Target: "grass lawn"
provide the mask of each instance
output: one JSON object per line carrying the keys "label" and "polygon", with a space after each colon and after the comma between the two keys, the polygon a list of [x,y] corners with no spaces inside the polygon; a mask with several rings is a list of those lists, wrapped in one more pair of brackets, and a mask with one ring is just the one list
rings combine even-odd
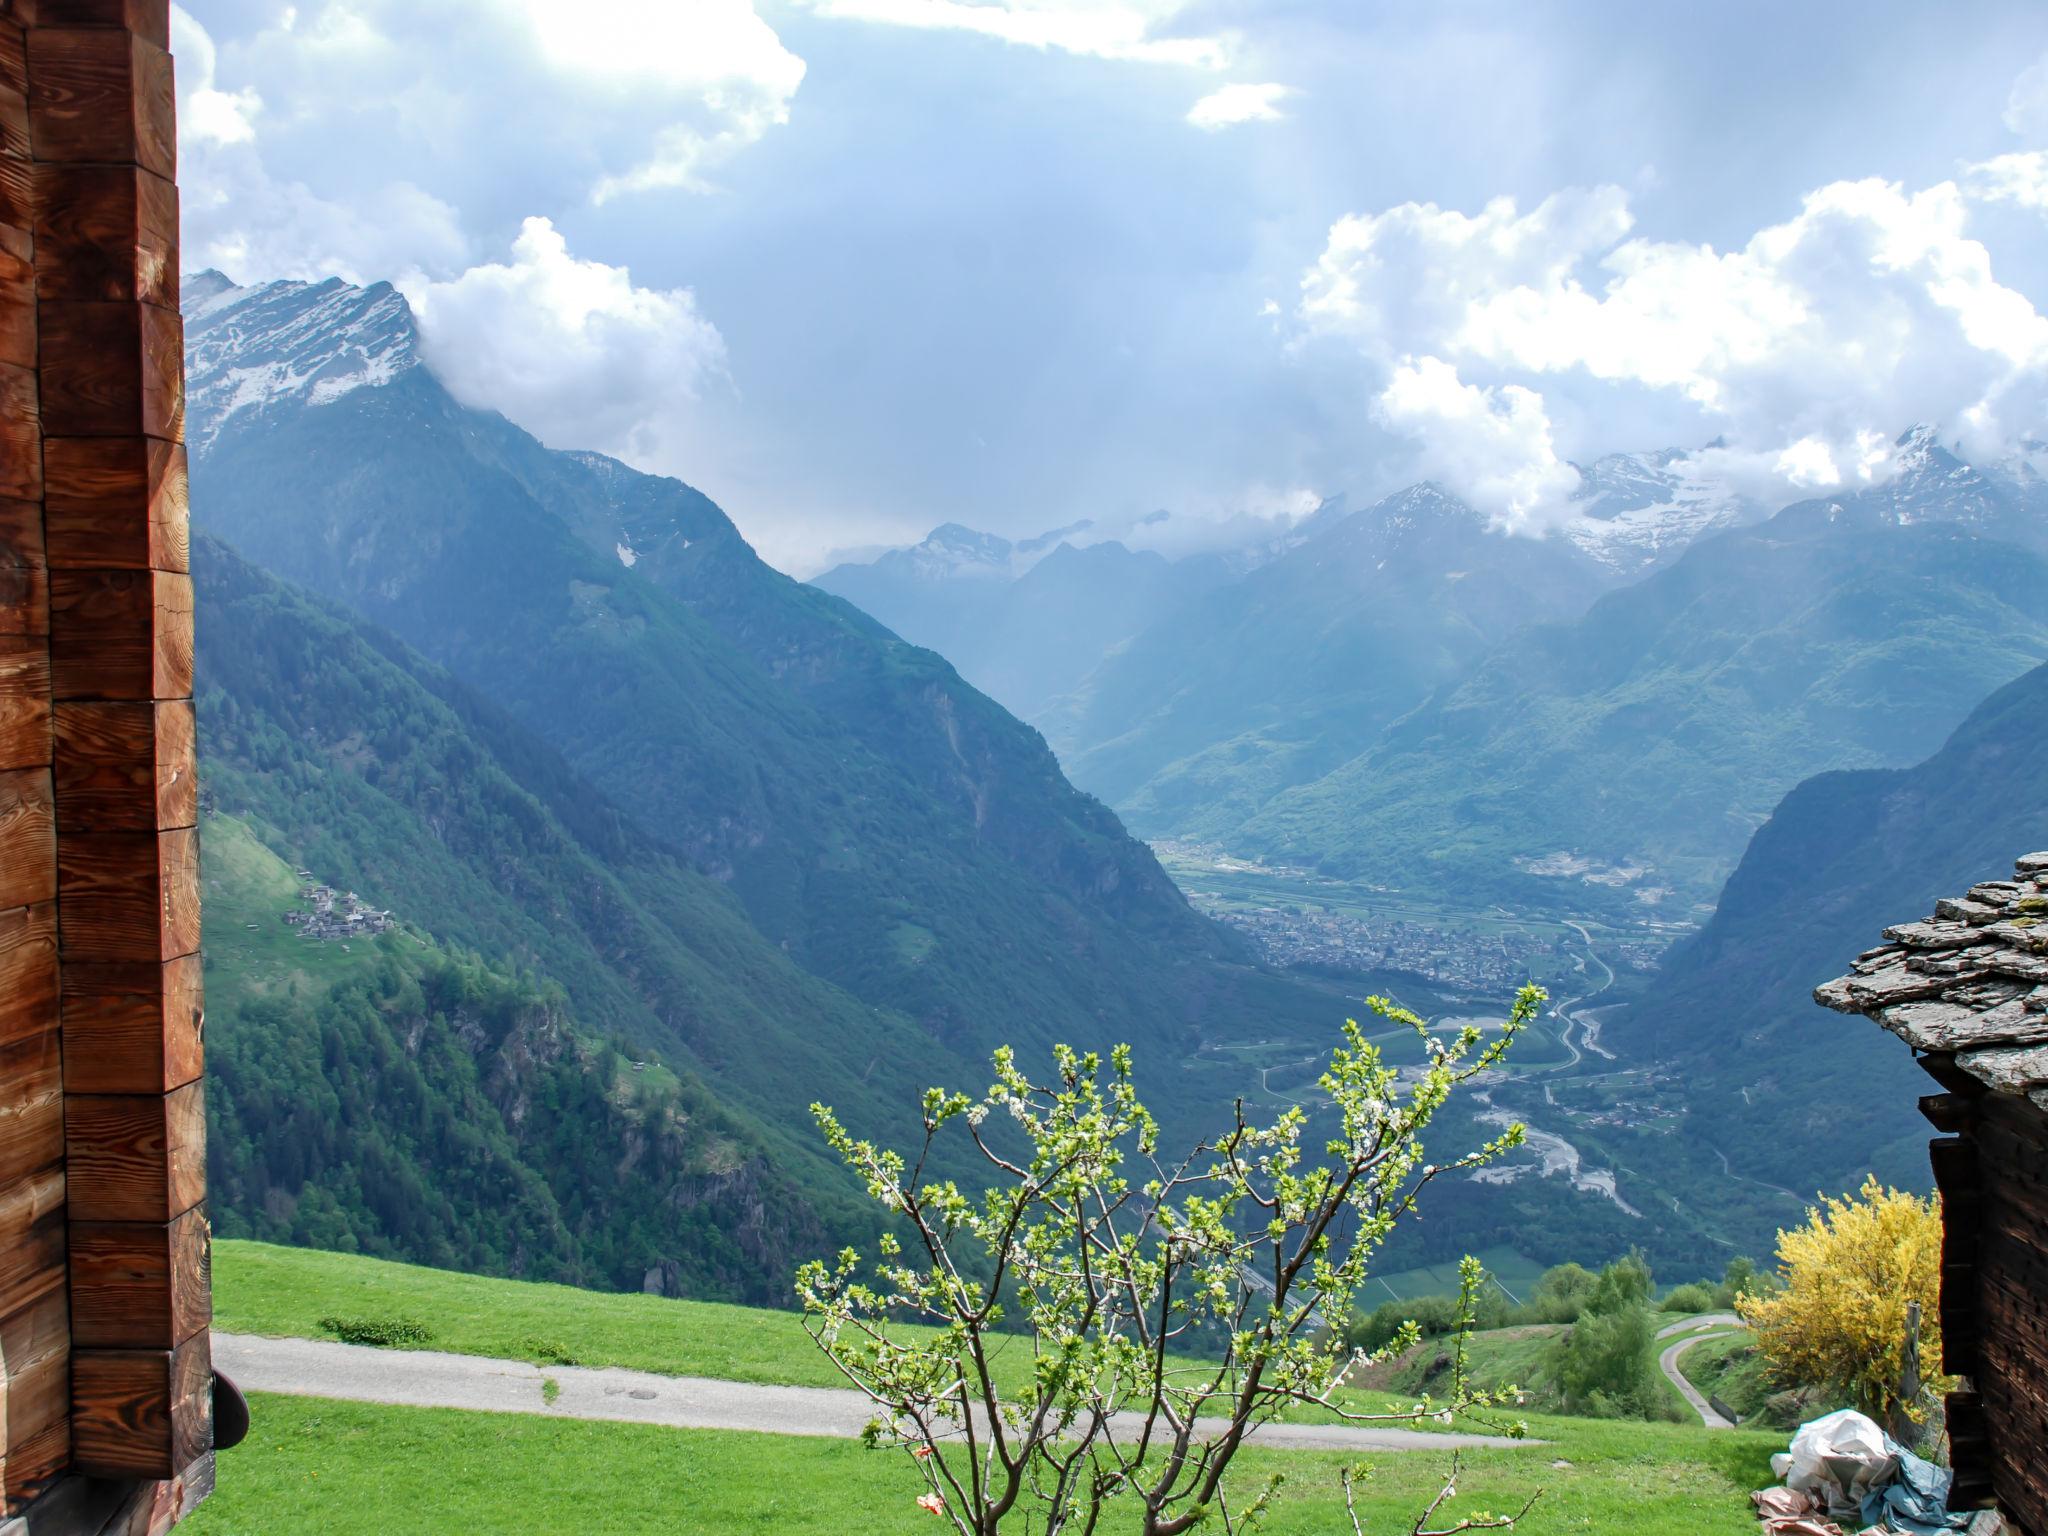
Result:
{"label": "grass lawn", "polygon": [[[357,1404],[257,1395],[250,1441],[220,1457],[217,1493],[184,1528],[197,1536],[264,1536],[317,1531],[326,1536],[492,1536],[497,1533],[777,1532],[840,1536],[937,1532],[938,1526],[912,1503],[921,1483],[903,1452],[869,1452],[851,1442]],[[1752,1536],[1746,1491],[1765,1482],[1768,1444],[1759,1437],[1583,1421],[1569,1443],[1466,1454],[1457,1511],[1516,1507],[1532,1488],[1545,1490],[1524,1531],[1530,1534],[1628,1531],[1631,1536]],[[1288,1479],[1270,1531],[1279,1536],[1331,1536],[1345,1528],[1335,1482],[1343,1459],[1318,1453],[1272,1452],[1243,1458],[1243,1486],[1255,1489],[1270,1470],[1284,1470]],[[1437,1456],[1377,1455],[1361,1502],[1369,1533],[1406,1531],[1444,1468]]]}
{"label": "grass lawn", "polygon": [[[920,1486],[901,1453],[869,1453],[848,1442],[258,1396],[251,1440],[220,1460],[220,1491],[189,1527],[198,1536],[252,1536],[303,1530],[327,1533],[745,1531],[848,1533],[937,1530],[911,1503]],[[794,1314],[484,1278],[311,1250],[222,1240],[213,1260],[217,1327],[232,1331],[321,1338],[323,1316],[418,1321],[430,1329],[429,1348],[548,1363],[564,1353],[578,1362],[760,1382],[842,1386]],[[1545,1444],[1466,1454],[1464,1509],[1505,1506],[1536,1486],[1546,1490],[1528,1532],[1630,1531],[1633,1536],[1708,1536],[1753,1532],[1744,1495],[1764,1482],[1781,1436],[1529,1415],[1529,1432]],[[1341,1457],[1278,1450],[1246,1461],[1245,1487],[1256,1487],[1269,1469],[1286,1470],[1289,1493],[1271,1531],[1325,1535],[1344,1529],[1335,1490]],[[1383,1530],[1406,1530],[1445,1463],[1437,1455],[1378,1455],[1367,1505]],[[1361,1393],[1365,1407],[1389,1401]]]}

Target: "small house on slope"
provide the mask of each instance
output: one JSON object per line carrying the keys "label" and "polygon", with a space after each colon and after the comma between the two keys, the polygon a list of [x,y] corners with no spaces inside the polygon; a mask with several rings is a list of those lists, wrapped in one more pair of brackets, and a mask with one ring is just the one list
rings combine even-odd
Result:
{"label": "small house on slope", "polygon": [[1848,975],[1817,988],[1815,1000],[1838,1011],[1864,1013],[1907,1042],[1942,1091],[1920,1099],[1920,1108],[1941,1134],[1929,1146],[1945,1222],[1940,1313],[1945,1371],[1964,1380],[1947,1401],[1957,1507],[1993,1500],[2031,1536],[2048,1536],[2048,851],[2020,858],[2014,879],[1982,882],[1961,897],[1939,901],[1933,917],[1886,929],[1884,944],[1859,956]]}

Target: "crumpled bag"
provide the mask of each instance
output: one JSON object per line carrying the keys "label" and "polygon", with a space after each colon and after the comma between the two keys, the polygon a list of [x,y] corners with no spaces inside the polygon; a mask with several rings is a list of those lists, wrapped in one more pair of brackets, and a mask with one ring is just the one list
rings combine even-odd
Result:
{"label": "crumpled bag", "polygon": [[1895,1480],[1864,1495],[1860,1507],[1861,1519],[1868,1525],[1881,1525],[1897,1536],[1937,1536],[1967,1524],[1968,1515],[1952,1516],[1946,1506],[1953,1473],[1926,1461],[1892,1442],[1888,1442],[1896,1455],[1897,1469]]}
{"label": "crumpled bag", "polygon": [[1791,1445],[1785,1480],[1789,1490],[1808,1494],[1834,1519],[1861,1519],[1866,1498],[1894,1480],[1899,1469],[1898,1448],[1875,1422],[1853,1410],[1842,1410],[1800,1426]]}
{"label": "crumpled bag", "polygon": [[1766,1536],[1843,1536],[1842,1528],[1821,1514],[1821,1506],[1807,1493],[1781,1487],[1771,1487],[1752,1493],[1751,1497]]}

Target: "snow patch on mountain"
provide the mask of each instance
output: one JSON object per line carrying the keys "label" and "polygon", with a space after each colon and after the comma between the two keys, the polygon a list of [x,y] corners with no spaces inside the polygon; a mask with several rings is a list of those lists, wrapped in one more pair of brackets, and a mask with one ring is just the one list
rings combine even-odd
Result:
{"label": "snow patch on mountain", "polygon": [[1561,534],[1588,557],[1617,575],[1632,579],[1669,564],[1706,534],[1760,520],[1769,510],[1719,477],[1695,453],[1669,448],[1647,453],[1613,453],[1580,467],[1579,514],[1561,527]]}
{"label": "snow patch on mountain", "polygon": [[385,387],[420,365],[416,324],[408,302],[387,282],[358,287],[333,278],[319,283],[285,281],[242,287],[214,270],[189,277],[182,290],[186,334],[188,442],[202,452],[233,422],[283,404],[329,405],[362,389]]}

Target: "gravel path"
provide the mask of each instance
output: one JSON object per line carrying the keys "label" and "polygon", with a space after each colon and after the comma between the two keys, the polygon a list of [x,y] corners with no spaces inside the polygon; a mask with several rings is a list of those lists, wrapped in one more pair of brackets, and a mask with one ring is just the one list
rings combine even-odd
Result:
{"label": "gravel path", "polygon": [[[523,1413],[700,1428],[846,1438],[857,1437],[873,1412],[864,1398],[851,1390],[755,1384],[661,1375],[615,1368],[555,1367],[447,1353],[391,1350],[326,1341],[214,1333],[213,1364],[246,1390],[401,1405]],[[1256,1443],[1269,1447],[1357,1451],[1437,1450],[1541,1444],[1495,1436],[1339,1425],[1274,1424],[1256,1431]],[[553,1403],[543,1399],[543,1380],[558,1383]]]}
{"label": "gravel path", "polygon": [[1681,1373],[1678,1363],[1683,1354],[1695,1345],[1708,1339],[1727,1337],[1726,1332],[1693,1333],[1669,1345],[1659,1357],[1659,1368],[1698,1414],[1707,1429],[1728,1429],[1734,1427],[1729,1420],[1716,1411],[1707,1400]]}

